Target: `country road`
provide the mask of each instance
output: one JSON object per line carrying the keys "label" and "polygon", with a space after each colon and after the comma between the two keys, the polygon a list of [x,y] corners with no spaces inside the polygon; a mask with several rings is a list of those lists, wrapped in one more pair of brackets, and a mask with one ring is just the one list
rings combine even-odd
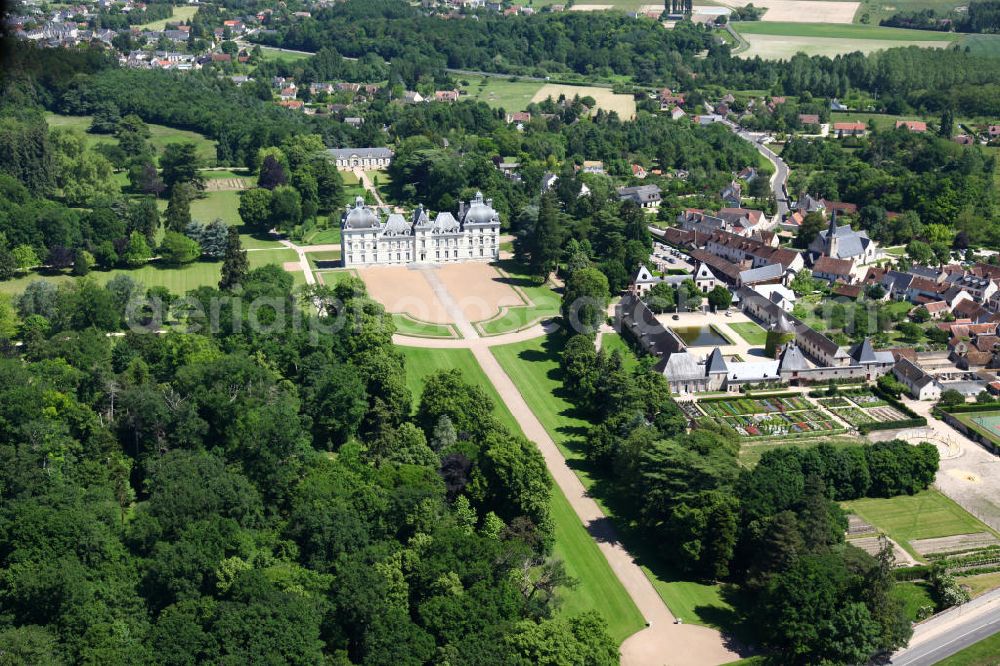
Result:
{"label": "country road", "polygon": [[1000,631],[1000,590],[994,590],[967,603],[944,612],[916,626],[908,647],[895,653],[889,662],[894,666],[930,666]]}
{"label": "country road", "polygon": [[761,154],[774,166],[775,172],[771,179],[771,188],[777,203],[777,219],[782,219],[789,210],[787,187],[787,182],[789,171],[787,164],[772,150],[757,140],[764,134],[751,133],[741,128],[734,122],[727,120],[722,120],[721,122],[741,138],[752,143]]}

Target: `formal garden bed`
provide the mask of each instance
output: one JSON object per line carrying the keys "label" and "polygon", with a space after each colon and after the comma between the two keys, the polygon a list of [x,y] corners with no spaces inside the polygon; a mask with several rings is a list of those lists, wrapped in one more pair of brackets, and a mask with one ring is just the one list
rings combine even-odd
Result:
{"label": "formal garden bed", "polygon": [[789,396],[776,396],[756,398],[736,397],[732,398],[704,399],[696,403],[704,415],[710,416],[725,417],[752,414],[764,414],[779,413],[809,409],[814,406],[808,400],[797,395]]}
{"label": "formal garden bed", "polygon": [[864,390],[843,393],[836,396],[817,399],[818,403],[849,424],[856,427],[868,424],[892,423],[904,421],[909,417],[897,409],[884,399],[868,391]]}
{"label": "formal garden bed", "polygon": [[709,420],[725,424],[735,430],[741,439],[752,440],[804,437],[842,432],[844,427],[805,397],[795,394],[785,394],[758,398],[740,397],[703,399],[697,402],[681,403],[681,408],[688,417],[695,420]]}

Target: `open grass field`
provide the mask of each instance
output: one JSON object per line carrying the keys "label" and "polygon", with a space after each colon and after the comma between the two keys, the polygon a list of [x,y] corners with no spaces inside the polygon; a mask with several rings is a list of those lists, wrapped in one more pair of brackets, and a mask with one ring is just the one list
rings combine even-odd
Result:
{"label": "open grass field", "polygon": [[262,55],[265,60],[272,61],[287,62],[285,63],[295,62],[307,59],[313,55],[308,53],[300,52],[290,51],[269,47],[261,46]]}
{"label": "open grass field", "polygon": [[884,532],[914,556],[920,558],[908,542],[914,540],[984,532],[994,533],[991,529],[940,492],[930,489],[911,496],[905,495],[887,499],[873,498],[864,498],[843,503],[844,507]]}
{"label": "open grass field", "polygon": [[548,83],[537,91],[531,101],[540,102],[550,97],[554,100],[558,100],[561,94],[570,99],[578,95],[581,97],[590,96],[596,101],[596,109],[602,109],[608,112],[615,111],[622,120],[629,120],[634,119],[636,110],[635,101],[632,95],[620,94],[613,93],[611,89],[591,86],[578,86]]}
{"label": "open grass field", "polygon": [[958,42],[958,45],[963,48],[969,48],[970,52],[977,55],[1000,57],[1000,35],[992,34],[970,34],[962,36]]}
{"label": "open grass field", "polygon": [[767,335],[765,330],[757,324],[753,322],[740,322],[738,323],[729,323],[728,326],[732,329],[749,344],[759,346],[765,345]]}
{"label": "open grass field", "polygon": [[[556,539],[554,554],[565,562],[568,573],[580,582],[575,588],[561,591],[559,595],[563,603],[560,612],[572,614],[590,610],[599,611],[607,619],[609,632],[618,643],[643,627],[642,617],[621,585],[594,541],[586,531],[557,486],[553,486],[553,497],[551,509]],[[406,359],[406,383],[413,393],[415,402],[419,399],[426,376],[437,370],[459,369],[466,381],[482,387],[494,402],[496,417],[514,432],[520,433],[519,427],[469,350],[463,349],[426,349],[410,347],[398,347]]]}
{"label": "open grass field", "polygon": [[239,202],[239,192],[232,190],[205,191],[204,197],[193,200],[190,206],[192,219],[205,223],[211,222],[218,218],[231,227],[243,224],[238,212]]}
{"label": "open grass field", "polygon": [[956,34],[891,28],[869,25],[775,22],[742,22],[735,24],[736,29],[750,44],[749,48],[739,53],[740,58],[759,56],[763,58],[785,60],[800,52],[810,55],[822,55],[831,56],[858,51],[866,53],[889,48],[912,45],[930,48],[948,47],[957,38]]}
{"label": "open grass field", "polygon": [[740,22],[735,25],[739,33],[749,35],[795,36],[821,38],[875,40],[884,42],[899,41],[905,42],[914,41],[933,41],[948,42],[956,40],[957,34],[894,28],[856,24],[843,25],[819,23],[761,22]]}
{"label": "open grass field", "polygon": [[[575,412],[574,406],[565,398],[558,359],[561,351],[562,337],[548,336],[524,342],[494,347],[490,350],[508,374],[536,416],[557,445],[586,488],[594,488],[596,480],[590,473],[580,442],[591,424]],[[631,553],[636,554],[641,566],[672,613],[686,622],[719,627],[718,618],[726,616],[732,609],[722,598],[719,586],[684,580],[674,575],[653,553],[655,546],[642,539],[642,535],[617,521],[620,535]],[[603,497],[594,497],[606,513],[614,518],[614,512]]]}
{"label": "open grass field", "polygon": [[[469,97],[487,103],[490,107],[501,108],[508,112],[522,111],[531,103],[535,95],[542,86],[541,82],[511,78],[493,77],[478,77],[459,75],[460,90],[465,92]],[[460,85],[466,81],[469,85]]]}
{"label": "open grass field", "polygon": [[828,443],[836,447],[862,446],[866,445],[863,440],[855,438],[837,438],[833,437],[816,440],[802,439],[789,443],[771,443],[751,444],[743,443],[740,448],[739,459],[741,465],[750,468],[757,464],[764,453],[770,450],[791,446],[802,448],[808,448],[816,446],[822,443]]}
{"label": "open grass field", "polygon": [[146,29],[154,31],[158,31],[163,30],[168,23],[178,23],[192,19],[197,12],[198,7],[190,5],[181,5],[173,7],[172,16],[168,19],[163,19],[149,22],[138,26],[141,29]]}
{"label": "open grass field", "polygon": [[1000,632],[990,637],[972,645],[941,661],[937,662],[937,666],[996,666],[1000,661]]}
{"label": "open grass field", "polygon": [[958,579],[961,584],[970,588],[970,593],[973,598],[992,590],[1000,587],[1000,572],[987,573],[970,576],[963,576]]}
{"label": "open grass field", "polygon": [[626,11],[637,11],[650,4],[650,0],[586,0],[583,2],[577,2],[569,9],[572,11],[602,11],[611,10]]}
{"label": "open grass field", "polygon": [[877,25],[881,19],[886,18],[900,12],[912,12],[930,9],[942,14],[949,12],[958,6],[968,6],[968,0],[862,0],[860,9],[854,18],[859,22],[863,16],[867,15],[869,24]]}
{"label": "open grass field", "polygon": [[[162,125],[154,124],[149,124],[150,134],[150,143],[156,150],[157,155],[161,154],[167,145],[171,143],[192,142],[196,144],[198,157],[206,166],[214,165],[216,158],[215,142],[202,135],[191,131],[176,129]],[[77,129],[84,133],[88,146],[93,147],[100,144],[117,144],[117,139],[111,135],[91,134],[87,132],[92,122],[92,116],[68,116],[46,112],[45,117],[50,127]]]}
{"label": "open grass field", "polygon": [[[221,276],[221,262],[198,262],[179,267],[167,267],[154,263],[132,270],[117,269],[109,271],[94,270],[89,275],[100,284],[104,284],[117,275],[125,274],[147,287],[161,286],[165,287],[175,294],[182,295],[189,290],[204,286],[217,286]],[[32,282],[39,280],[46,280],[56,284],[77,279],[66,273],[47,273],[43,274],[32,272],[16,279],[0,282],[0,292],[13,295],[19,294]]]}

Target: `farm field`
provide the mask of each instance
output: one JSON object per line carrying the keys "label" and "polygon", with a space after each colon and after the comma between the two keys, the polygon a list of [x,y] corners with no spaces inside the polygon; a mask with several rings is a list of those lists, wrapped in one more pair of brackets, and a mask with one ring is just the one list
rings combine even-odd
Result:
{"label": "farm field", "polygon": [[914,556],[919,557],[910,542],[916,540],[980,533],[995,534],[991,529],[947,497],[934,489],[929,489],[910,496],[904,495],[886,499],[878,498],[866,498],[844,502],[843,507],[881,530]]}
{"label": "farm field", "polygon": [[735,25],[737,30],[749,43],[750,47],[739,53],[740,57],[760,57],[768,59],[789,59],[800,51],[810,55],[822,55],[831,56],[858,51],[865,53],[895,47],[913,45],[929,48],[937,48],[949,46],[958,37],[951,33],[899,29],[855,24],[836,24],[757,22],[741,22]]}
{"label": "farm field", "polygon": [[629,11],[637,11],[650,4],[650,0],[587,0],[584,2],[575,3],[570,9],[572,11],[604,11],[608,10]]}
{"label": "farm field", "polygon": [[1000,35],[992,34],[969,34],[962,35],[958,43],[961,48],[969,48],[971,53],[975,55],[992,56],[996,56],[1000,57]]}
{"label": "farm field", "polygon": [[[783,22],[837,24],[852,24],[860,2],[832,0],[756,0],[753,6],[766,10],[761,19],[762,22]],[[722,4],[729,4],[730,0],[723,0]],[[742,24],[736,23],[737,28]]]}
{"label": "farm field", "polygon": [[540,102],[551,96],[553,100],[557,100],[561,94],[570,99],[577,95],[581,97],[589,96],[594,98],[597,109],[602,109],[608,112],[615,111],[624,120],[634,119],[636,107],[634,98],[630,95],[612,93],[612,89],[589,86],[579,86],[548,83],[537,91],[531,101]]}
{"label": "farm field", "polygon": [[499,266],[509,277],[506,282],[518,293],[522,294],[530,301],[530,305],[521,305],[501,306],[501,312],[492,318],[474,323],[482,334],[489,336],[522,329],[542,319],[554,317],[560,312],[561,296],[552,289],[550,285],[538,285],[533,278],[525,273],[523,268],[512,261],[500,261]]}
{"label": "farm field", "polygon": [[487,103],[490,107],[501,108],[508,112],[522,111],[532,102],[535,95],[542,86],[542,82],[526,80],[513,80],[509,78],[493,77],[479,77],[460,75],[458,80],[469,82],[468,86],[461,85],[460,90],[465,92],[469,97]]}
{"label": "farm field", "polygon": [[766,344],[767,333],[764,329],[754,322],[740,322],[738,323],[729,323],[728,326],[732,329],[749,344],[757,346],[762,346]]}
{"label": "farm field", "polygon": [[177,23],[189,20],[197,13],[198,7],[190,5],[181,5],[173,7],[172,16],[167,19],[163,19],[149,22],[138,26],[141,29],[147,29],[153,31],[158,31],[163,30],[168,23]]}
{"label": "farm field", "polygon": [[[595,480],[589,472],[579,441],[591,424],[575,413],[575,408],[564,396],[558,357],[561,352],[562,338],[552,335],[524,342],[494,347],[491,351],[575,471],[586,488],[594,487]],[[642,540],[642,534],[630,534],[625,525],[619,525],[620,533],[630,551],[636,554],[640,565],[672,613],[686,622],[718,627],[714,618],[724,615],[732,608],[720,597],[720,586],[679,579],[651,554],[654,549]],[[600,497],[594,498],[609,516],[614,517],[614,513]]]}
{"label": "farm field", "polygon": [[895,0],[862,0],[860,9],[855,18],[860,21],[862,16],[868,15],[870,25],[877,25],[881,19],[889,17],[899,12],[914,12],[929,9],[934,10],[939,13],[946,13],[959,6],[967,6],[969,0],[906,0],[902,3]]}
{"label": "farm field", "polygon": [[[643,626],[642,617],[612,571],[596,544],[584,528],[557,486],[553,485],[553,499],[551,508],[556,537],[554,554],[565,562],[568,573],[579,580],[579,585],[571,590],[564,590],[559,594],[564,603],[559,612],[571,614],[595,609],[607,619],[609,632],[619,643]],[[399,346],[406,360],[406,382],[413,394],[415,405],[419,398],[426,376],[439,369],[458,369],[467,382],[481,386],[494,402],[497,418],[513,432],[520,433],[520,428],[469,350],[465,349],[427,349]]]}
{"label": "farm field", "polygon": [[[203,135],[186,130],[182,130],[156,124],[148,124],[151,136],[150,143],[156,150],[157,155],[161,154],[167,145],[171,143],[192,142],[196,144],[198,157],[204,164],[209,166],[215,163],[216,157],[215,143]],[[84,133],[88,146],[93,147],[101,143],[117,144],[117,139],[110,135],[91,134],[86,132],[92,123],[92,116],[69,116],[45,112],[46,122],[53,128],[59,127],[77,129]]]}

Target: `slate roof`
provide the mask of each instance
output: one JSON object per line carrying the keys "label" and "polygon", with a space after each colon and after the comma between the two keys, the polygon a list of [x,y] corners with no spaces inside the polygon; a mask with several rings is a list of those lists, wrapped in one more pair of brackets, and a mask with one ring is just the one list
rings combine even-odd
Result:
{"label": "slate roof", "polygon": [[760,267],[743,271],[739,273],[739,279],[742,284],[753,284],[769,280],[780,279],[784,274],[784,267],[780,264],[769,264]]}
{"label": "slate roof", "polygon": [[706,362],[707,370],[707,374],[724,373],[728,371],[726,362],[719,348],[717,347],[713,349]]}
{"label": "slate roof", "polygon": [[899,359],[896,363],[895,370],[919,389],[935,381],[933,377],[924,371],[921,367],[904,357]]}
{"label": "slate roof", "polygon": [[784,348],[780,356],[779,363],[779,371],[783,373],[791,371],[800,371],[810,369],[810,365],[797,345],[793,342],[789,342]]}

